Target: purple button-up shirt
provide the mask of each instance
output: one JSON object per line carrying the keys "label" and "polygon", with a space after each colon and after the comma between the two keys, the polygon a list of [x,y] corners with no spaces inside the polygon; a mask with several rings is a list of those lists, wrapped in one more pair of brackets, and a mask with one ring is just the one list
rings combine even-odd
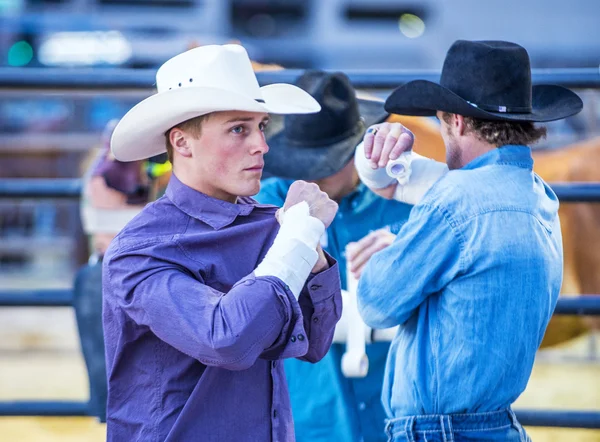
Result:
{"label": "purple button-up shirt", "polygon": [[275,277],[254,277],[253,271],[268,251],[278,231],[274,206],[260,205],[250,198],[241,198],[234,204],[209,197],[184,185],[173,175],[164,196],[144,209],[113,241],[105,256],[103,279],[103,313],[108,381],[107,433],[109,441],[294,441],[294,431],[282,359],[294,357],[315,362],[327,353],[342,309],[338,265],[330,258],[331,268],[309,277],[298,301],[283,282]]}

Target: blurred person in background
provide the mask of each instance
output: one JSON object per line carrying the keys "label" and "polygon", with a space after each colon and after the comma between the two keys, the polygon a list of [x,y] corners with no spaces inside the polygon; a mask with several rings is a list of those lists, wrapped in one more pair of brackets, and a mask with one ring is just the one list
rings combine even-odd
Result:
{"label": "blurred person in background", "polygon": [[[287,116],[283,118],[273,117],[267,131],[267,141],[271,149],[265,156],[265,170],[274,177],[264,180],[259,193],[255,198],[262,203],[283,206],[291,184],[297,179],[314,182],[340,205],[337,215],[321,239],[322,247],[340,263],[342,286],[346,286],[346,259],[357,278],[371,255],[392,243],[396,234],[409,216],[411,205],[381,198],[361,183],[353,162],[356,147],[362,140],[368,126],[386,121],[391,116],[384,110],[382,101],[358,99],[349,79],[342,73],[327,73],[320,71],[308,71],[297,80],[296,85],[310,93],[321,104],[321,111],[315,114]],[[311,364],[295,359],[285,360],[297,441],[384,441],[386,437],[383,428],[385,415],[381,402],[383,375],[389,343],[380,342],[368,345],[369,371],[365,378],[346,378],[341,370],[341,361],[346,345],[334,343],[325,358],[316,364]],[[383,141],[394,147],[403,125],[387,123],[388,137]],[[350,245],[351,256],[347,256],[345,250]]]}
{"label": "blurred person in background", "polygon": [[[399,327],[388,358],[382,397],[388,419],[386,431],[391,441],[466,440],[526,442],[530,440],[510,407],[526,387],[537,351],[557,301],[562,282],[563,254],[557,196],[534,171],[530,146],[545,135],[545,129],[534,123],[558,120],[580,112],[583,101],[567,88],[550,85],[532,85],[529,58],[525,49],[514,43],[498,41],[457,41],[451,46],[445,59],[440,84],[422,80],[413,81],[396,89],[386,101],[385,110],[400,114],[438,117],[446,147],[449,172],[442,174],[418,202],[393,244],[372,257],[365,267],[358,288],[359,309],[366,323],[375,328]],[[402,186],[386,177],[389,150],[365,141],[364,153],[357,154],[357,162],[372,187],[393,197],[402,193]],[[366,134],[368,138],[386,136],[378,132]]]}
{"label": "blurred person in background", "polygon": [[284,83],[259,87],[246,51],[238,45],[199,46],[163,63],[156,76],[158,93],[139,103],[122,118],[112,135],[111,150],[119,161],[135,161],[167,152],[174,168],[164,196],[144,208],[112,241],[103,260],[103,319],[109,389],[107,419],[108,440],[163,440],[244,441],[293,440],[293,423],[282,359],[296,357],[315,362],[322,358],[330,346],[342,306],[337,263],[320,248],[318,240],[337,212],[337,204],[315,185],[300,181],[293,183],[283,208],[259,204],[251,198],[260,188],[264,154],[268,151],[263,131],[269,120],[268,112],[286,114],[318,112],[319,104],[302,89]]}
{"label": "blurred person in background", "polygon": [[102,135],[100,148],[95,155],[88,170],[84,173],[81,206],[82,223],[85,233],[89,235],[91,254],[88,264],[79,269],[74,282],[74,305],[82,350],[89,375],[90,391],[90,403],[92,414],[105,422],[106,410],[107,387],[102,326],[102,259],[111,241],[126,224],[142,210],[144,206],[165,190],[164,178],[169,177],[171,167],[165,155],[159,155],[148,160],[127,163],[116,160],[110,151],[110,139],[119,120],[111,120],[107,125]]}

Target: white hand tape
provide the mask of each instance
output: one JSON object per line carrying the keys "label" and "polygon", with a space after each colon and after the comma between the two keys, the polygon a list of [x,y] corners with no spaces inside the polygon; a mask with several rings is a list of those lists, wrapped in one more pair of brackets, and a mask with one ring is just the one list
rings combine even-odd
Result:
{"label": "white hand tape", "polygon": [[411,165],[413,156],[412,155],[412,151],[401,153],[400,157],[395,160],[390,160],[386,166],[385,170],[388,176],[397,180],[400,186],[406,185],[409,181],[412,171]]}

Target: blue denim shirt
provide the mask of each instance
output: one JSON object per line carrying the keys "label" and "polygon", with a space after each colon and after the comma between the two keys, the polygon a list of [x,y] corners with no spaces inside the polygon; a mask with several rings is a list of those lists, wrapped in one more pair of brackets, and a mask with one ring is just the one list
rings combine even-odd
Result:
{"label": "blue denim shirt", "polygon": [[383,393],[384,408],[390,418],[413,415],[484,412],[504,409],[515,401],[525,388],[531,372],[535,355],[554,309],[562,282],[563,255],[557,196],[532,169],[533,162],[530,149],[525,146],[503,146],[479,157],[460,169],[451,171],[437,182],[413,210],[410,217],[391,246],[375,255],[368,264],[359,283],[359,308],[364,319],[370,326],[379,328],[399,326],[388,357]]}
{"label": "blue denim shirt", "polygon": [[[389,343],[381,342],[368,345],[369,373],[365,378],[346,378],[341,371],[341,362],[346,346],[342,344],[333,344],[325,357],[315,365],[293,359],[286,360],[284,365],[288,381],[297,442],[328,442],[332,441],[355,442],[376,442],[388,440],[384,432],[385,414],[381,402],[381,391]],[[384,199],[371,192],[364,184],[360,184],[355,190],[340,201],[338,213],[322,239],[323,248],[338,261],[342,284],[345,289],[346,273],[345,246],[350,242],[358,241],[372,231],[385,227],[396,234],[408,218],[412,206]],[[261,203],[282,206],[292,181],[278,178],[269,178],[263,182],[260,193],[255,197]]]}

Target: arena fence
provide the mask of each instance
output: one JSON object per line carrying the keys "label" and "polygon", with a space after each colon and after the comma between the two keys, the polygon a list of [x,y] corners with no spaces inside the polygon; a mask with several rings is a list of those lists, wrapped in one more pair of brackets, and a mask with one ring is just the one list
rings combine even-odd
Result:
{"label": "arena fence", "polygon": [[[70,69],[0,68],[0,90],[36,89],[49,91],[72,90],[121,90],[142,89],[150,91],[153,87],[155,70],[96,69]],[[0,198],[13,199],[80,198],[82,185],[79,179],[0,179]],[[519,409],[515,411],[520,421],[527,426],[600,429],[600,411]],[[0,416],[90,416],[94,414],[88,402],[80,401],[2,401],[0,405]],[[59,307],[72,306],[73,290],[37,290],[7,291],[0,288],[0,307]],[[440,73],[431,71],[348,71],[349,78],[355,87],[370,89],[389,89],[415,79],[439,80]],[[532,70],[532,80],[534,84],[554,83],[573,88],[600,88],[600,71],[596,68],[578,69],[554,69]],[[600,202],[600,183],[550,183],[562,202]],[[557,315],[600,315],[600,294],[569,297],[561,297],[554,312]],[[259,83],[264,84],[279,82],[293,82],[302,73],[299,69],[258,73]]]}

